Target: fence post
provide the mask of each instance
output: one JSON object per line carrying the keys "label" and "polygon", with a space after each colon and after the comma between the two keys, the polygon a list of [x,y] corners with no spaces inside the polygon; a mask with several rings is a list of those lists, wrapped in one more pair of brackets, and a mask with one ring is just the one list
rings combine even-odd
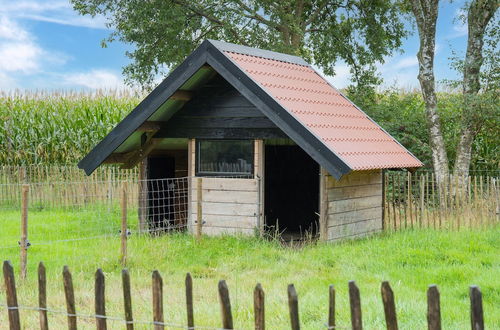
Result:
{"label": "fence post", "polygon": [[187,273],[185,279],[186,297],[187,317],[187,321],[188,329],[194,329],[194,320],[193,299],[193,293],[192,278],[190,273]]}
{"label": "fence post", "polygon": [[44,262],[40,262],[38,268],[38,282],[39,304],[39,321],[41,330],[48,330],[47,307],[46,284],[46,269],[43,263]]}
{"label": "fence post", "polygon": [[328,329],[335,329],[335,290],[334,285],[330,285],[329,288],[329,300],[328,319]]}
{"label": "fence post", "polygon": [[138,211],[139,233],[143,233],[146,229],[147,207],[148,200],[147,198],[148,194],[147,173],[147,156],[139,165],[138,190]]}
{"label": "fence post", "polygon": [[439,291],[436,285],[430,285],[427,292],[428,308],[427,314],[428,326],[428,330],[441,330],[441,326],[440,303],[440,296]]}
{"label": "fence post", "polygon": [[20,273],[21,279],[25,279],[27,274],[27,259],[28,237],[28,201],[29,185],[23,183],[22,190],[22,199],[21,222],[21,235],[19,245],[20,243],[20,268],[21,272]]}
{"label": "fence post", "polygon": [[202,187],[202,179],[201,177],[197,179],[197,216],[196,235],[197,239],[200,239],[202,234],[202,221],[203,223],[202,216]]}
{"label": "fence post", "polygon": [[95,274],[95,313],[97,330],[106,330],[107,328],[105,306],[105,280],[103,271],[99,267]]}
{"label": "fence post", "polygon": [[125,266],[127,261],[127,205],[127,185],[128,184],[124,183],[121,199],[121,235],[121,260],[122,266]]}
{"label": "fence post", "polygon": [[254,291],[254,304],[255,330],[264,330],[265,328],[265,295],[262,287],[260,283],[258,283],[255,288]]}
{"label": "fence post", "polygon": [[163,285],[162,278],[160,274],[157,270],[154,270],[152,274],[152,278],[153,300],[153,304],[154,330],[163,330],[164,328],[163,321],[164,323],[163,312]]}
{"label": "fence post", "polygon": [[126,329],[128,330],[132,330],[134,329],[133,320],[132,305],[131,296],[131,292],[130,277],[129,273],[127,269],[123,269],[122,272],[122,284],[124,300],[124,306],[126,325]]}
{"label": "fence post", "polygon": [[288,285],[288,295],[289,309],[291,325],[291,329],[294,330],[300,330],[299,312],[298,305],[298,297],[297,293],[293,284],[289,284],[291,285]]}
{"label": "fence post", "polygon": [[224,280],[220,280],[218,284],[218,288],[219,294],[222,318],[223,329],[233,329],[233,321],[232,316],[230,299],[228,287]]}
{"label": "fence post", "polygon": [[10,330],[21,330],[18,306],[16,289],[14,273],[13,267],[10,261],[4,261],[3,266],[3,271],[5,288],[9,320]]}
{"label": "fence post", "polygon": [[351,318],[352,330],[362,330],[362,317],[360,297],[360,292],[355,282],[356,281],[349,281],[349,294],[350,304]]}
{"label": "fence post", "polygon": [[68,318],[68,326],[69,330],[77,330],[77,324],[74,293],[72,278],[71,274],[69,270],[68,266],[63,266],[63,282],[64,286]]}
{"label": "fence post", "polygon": [[394,295],[392,290],[388,281],[383,281],[381,287],[381,292],[384,309],[386,324],[387,330],[397,330],[398,328],[396,312],[395,307]]}
{"label": "fence post", "polygon": [[469,291],[471,307],[471,330],[484,330],[483,306],[482,305],[482,294],[478,286],[471,286]]}

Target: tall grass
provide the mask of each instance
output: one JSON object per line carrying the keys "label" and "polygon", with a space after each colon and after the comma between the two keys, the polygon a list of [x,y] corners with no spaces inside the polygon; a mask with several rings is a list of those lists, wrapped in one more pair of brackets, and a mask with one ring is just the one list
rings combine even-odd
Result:
{"label": "tall grass", "polygon": [[95,145],[121,120],[139,103],[140,97],[131,92],[121,91],[104,91],[90,92],[18,92],[7,94],[0,94],[0,164],[12,165],[31,164],[73,164],[84,156]]}

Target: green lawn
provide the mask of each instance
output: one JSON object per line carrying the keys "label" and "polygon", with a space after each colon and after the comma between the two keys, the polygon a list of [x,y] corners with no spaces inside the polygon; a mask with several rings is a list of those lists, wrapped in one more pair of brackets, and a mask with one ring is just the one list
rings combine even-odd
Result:
{"label": "green lawn", "polygon": [[[323,329],[327,313],[328,284],[334,284],[337,289],[338,326],[350,326],[347,286],[348,280],[356,280],[361,292],[363,320],[366,329],[381,329],[384,325],[383,309],[380,295],[381,280],[389,280],[394,291],[399,321],[402,329],[426,329],[426,292],[428,284],[438,284],[441,294],[443,329],[470,329],[468,285],[478,284],[483,292],[486,328],[500,329],[500,225],[490,229],[454,231],[412,230],[374,236],[370,238],[333,244],[311,244],[301,248],[284,247],[274,241],[240,237],[205,238],[197,243],[191,236],[180,234],[154,238],[134,235],[129,241],[129,268],[132,280],[134,318],[140,320],[152,320],[151,285],[151,271],[157,268],[163,276],[165,321],[175,324],[185,324],[184,275],[190,271],[194,278],[195,320],[198,325],[217,327],[221,325],[217,293],[217,281],[225,278],[229,286],[236,328],[251,328],[253,320],[253,288],[257,282],[261,282],[266,294],[266,314],[268,329],[289,329],[286,285],[294,282],[299,296],[300,319],[304,329]],[[107,314],[119,317],[123,316],[119,256],[120,241],[116,236],[50,244],[36,244],[66,237],[84,237],[103,233],[116,234],[118,224],[115,217],[101,222],[95,221],[95,214],[86,211],[76,214],[60,211],[39,211],[30,213],[30,241],[28,278],[23,282],[18,281],[18,297],[21,305],[33,306],[37,304],[36,268],[38,261],[44,261],[47,267],[49,307],[58,310],[65,308],[61,276],[62,266],[68,264],[72,272],[76,291],[77,311],[83,314],[93,314],[94,271],[100,266],[106,274]],[[0,259],[12,259],[17,274],[19,269],[19,253],[17,248],[1,248],[17,244],[19,225],[17,211],[0,213]],[[29,329],[38,327],[37,312],[23,310],[21,314],[25,328]],[[58,314],[49,314],[49,321],[53,328],[63,328],[67,318]],[[0,306],[0,329],[7,328],[7,311]],[[81,319],[79,323],[80,328],[95,328],[93,319]],[[123,323],[117,321],[108,323],[109,328],[123,329]],[[5,303],[4,288],[0,284],[0,305]]]}

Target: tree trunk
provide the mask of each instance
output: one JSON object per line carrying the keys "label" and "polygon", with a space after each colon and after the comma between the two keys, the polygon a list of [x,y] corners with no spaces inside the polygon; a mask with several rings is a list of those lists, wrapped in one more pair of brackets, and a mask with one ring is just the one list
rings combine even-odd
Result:
{"label": "tree trunk", "polygon": [[443,136],[441,131],[441,127],[439,115],[437,111],[437,99],[435,91],[435,82],[433,66],[435,51],[435,45],[436,23],[438,15],[438,0],[411,0],[412,11],[416,20],[419,34],[420,46],[417,56],[419,63],[419,72],[418,76],[426,109],[426,115],[430,145],[431,145],[433,166],[439,187],[447,180],[449,172],[448,167],[448,159]]}
{"label": "tree trunk", "polygon": [[472,145],[475,137],[478,132],[477,122],[475,114],[481,111],[477,102],[477,98],[480,88],[480,69],[483,62],[483,58],[482,53],[486,28],[498,7],[498,0],[475,0],[470,5],[468,11],[468,39],[466,55],[464,65],[463,87],[464,105],[462,116],[462,124],[460,138],[458,145],[454,169],[454,174],[459,176],[462,183],[466,182],[469,173],[472,151]]}

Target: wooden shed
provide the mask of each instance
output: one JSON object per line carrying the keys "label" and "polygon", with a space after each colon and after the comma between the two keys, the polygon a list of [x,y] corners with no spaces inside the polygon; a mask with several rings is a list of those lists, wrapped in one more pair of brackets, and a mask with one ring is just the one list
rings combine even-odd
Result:
{"label": "wooden shed", "polygon": [[142,164],[146,179],[187,178],[187,196],[185,226],[193,232],[200,205],[202,210],[203,230],[204,234],[235,233],[253,234],[257,231],[280,229],[285,235],[296,235],[308,231],[326,240],[365,235],[382,229],[383,203],[383,169],[405,168],[412,169],[422,166],[421,162],[319,74],[313,67],[299,57],[217,41],[206,40],[161,83],[80,162],[78,166],[90,174],[103,163],[121,163],[127,168]]}

